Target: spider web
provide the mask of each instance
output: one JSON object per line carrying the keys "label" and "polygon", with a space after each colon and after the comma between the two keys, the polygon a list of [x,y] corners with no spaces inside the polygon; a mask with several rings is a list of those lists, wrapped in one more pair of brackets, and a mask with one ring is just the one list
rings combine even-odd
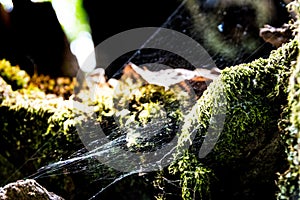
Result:
{"label": "spider web", "polygon": [[[213,1],[200,1],[184,0],[161,27],[178,31],[187,35],[198,41],[210,54],[218,68],[222,69],[229,66],[244,62],[248,62],[258,57],[267,55],[272,48],[260,39],[258,39],[258,25],[248,26],[250,20],[255,20],[256,12],[249,0],[244,4],[237,3],[232,6],[224,6],[215,7],[212,5]],[[103,121],[110,123],[104,131],[110,142],[103,144],[101,140],[96,140],[90,145],[97,145],[96,151],[89,151],[84,147],[76,151],[67,158],[63,158],[59,161],[43,167],[35,174],[29,177],[39,180],[44,180],[50,177],[64,176],[69,174],[80,177],[88,177],[89,182],[83,182],[82,189],[75,192],[76,199],[80,196],[91,199],[102,199],[107,197],[105,191],[116,191],[109,189],[113,187],[117,188],[119,182],[126,182],[127,178],[133,176],[138,179],[142,179],[147,189],[147,184],[151,184],[151,175],[149,176],[139,169],[137,169],[127,172],[120,171],[107,167],[106,163],[98,161],[97,157],[105,155],[117,146],[128,151],[126,136],[126,131],[119,129],[114,120],[107,118]],[[111,64],[110,70],[107,70],[110,77],[120,78],[122,75],[123,65],[129,62],[132,62],[138,65],[146,63],[161,63],[176,68],[193,68],[189,63],[173,54],[169,52],[153,50],[153,49],[144,50],[142,45],[139,50],[126,54]],[[140,141],[144,144],[149,144],[146,149],[142,149],[136,148],[131,150],[142,154],[150,151],[160,146],[166,145],[174,135],[179,124],[172,122],[172,118],[161,118],[164,120],[155,120],[139,130],[146,135],[151,131],[150,135]],[[210,44],[206,41],[211,41],[210,34],[221,40],[227,50],[219,51],[220,47],[213,47],[214,44]],[[224,18],[228,17],[228,12],[235,13],[245,21],[237,21],[229,25]],[[173,132],[169,132],[168,137],[161,137],[162,131],[153,129],[156,125],[165,127],[165,130],[173,129]],[[106,161],[108,162],[122,160],[116,154]],[[179,188],[179,180],[166,180],[172,184]],[[88,190],[89,194],[80,195],[84,190]],[[243,44],[249,42],[254,44],[250,47]],[[186,107],[187,112],[191,109],[191,105]],[[154,33],[149,40],[156,36]],[[89,191],[90,187],[96,188]],[[125,200],[131,197],[123,197]],[[215,32],[215,35],[209,32]],[[124,163],[125,166],[130,163]],[[264,13],[267,15],[271,13]],[[135,187],[135,185],[129,187]]]}

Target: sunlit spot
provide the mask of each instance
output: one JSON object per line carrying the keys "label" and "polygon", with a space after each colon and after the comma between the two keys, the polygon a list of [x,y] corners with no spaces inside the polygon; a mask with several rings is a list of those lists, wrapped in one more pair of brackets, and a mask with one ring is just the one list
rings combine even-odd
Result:
{"label": "sunlit spot", "polygon": [[218,28],[219,32],[223,32],[224,30],[224,23],[222,23],[218,25]]}
{"label": "sunlit spot", "polygon": [[2,4],[5,11],[7,12],[11,12],[13,10],[14,6],[12,0],[0,0],[0,4]]}
{"label": "sunlit spot", "polygon": [[[60,23],[61,24],[63,25],[65,30],[73,30],[71,29],[75,27],[76,20],[75,5],[66,1],[57,0],[53,0],[52,3],[52,5],[56,13],[58,19]],[[67,12],[66,10],[67,8]]]}
{"label": "sunlit spot", "polygon": [[80,67],[82,71],[88,72],[92,71],[96,65],[96,62],[94,54],[94,44],[90,33],[86,32],[81,32],[77,38],[73,41],[71,43],[70,47],[72,52],[76,57],[78,61]]}

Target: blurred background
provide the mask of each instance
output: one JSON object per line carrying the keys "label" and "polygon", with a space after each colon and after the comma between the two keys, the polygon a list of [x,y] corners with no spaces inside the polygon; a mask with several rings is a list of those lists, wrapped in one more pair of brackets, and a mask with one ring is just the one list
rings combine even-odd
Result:
{"label": "blurred background", "polygon": [[[92,38],[95,46],[115,34],[134,28],[152,26],[170,28],[185,33],[202,44],[213,58],[217,66],[221,69],[227,66],[244,62],[248,62],[258,57],[266,56],[274,47],[264,42],[259,36],[259,28],[266,23],[279,28],[283,23],[288,21],[289,15],[286,11],[286,2],[279,0],[264,0],[260,1],[248,0],[184,0],[161,0],[142,1],[138,0],[124,1],[108,1],[82,0],[82,6],[87,14],[87,19],[90,25]],[[49,75],[53,77],[62,76],[75,76],[78,69],[78,61],[70,49],[70,42],[67,38],[59,22],[56,14],[50,2],[36,3],[29,0],[2,0],[0,8],[0,59],[6,58],[14,65],[18,65],[32,75],[35,71],[41,74]],[[120,62],[126,60],[128,56]]]}

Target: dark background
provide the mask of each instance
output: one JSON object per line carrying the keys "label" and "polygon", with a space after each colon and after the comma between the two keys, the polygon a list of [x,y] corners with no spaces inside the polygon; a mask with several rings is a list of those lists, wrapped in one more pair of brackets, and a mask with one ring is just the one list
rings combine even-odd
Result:
{"label": "dark background", "polygon": [[[54,77],[64,75],[75,76],[78,68],[77,61],[70,51],[68,43],[50,3],[33,3],[29,0],[13,0],[14,8],[11,13],[6,13],[1,7],[0,14],[0,59],[4,58],[10,61],[14,65],[18,65],[32,75],[35,69],[39,74],[47,74]],[[109,37],[126,30],[134,28],[152,26],[158,27],[162,25],[174,11],[182,1],[176,0],[158,0],[144,1],[138,0],[120,1],[85,0],[83,5],[87,12],[89,17],[94,43],[96,45]],[[271,25],[278,26],[287,21],[287,15],[284,2],[274,0],[279,18],[273,20]],[[192,23],[188,16],[183,17],[178,16],[173,26],[176,30],[176,23],[180,26],[190,26]],[[236,12],[230,18],[226,19],[231,24],[241,18],[240,13]],[[267,45],[263,53],[267,53],[273,48]],[[187,15],[187,11],[183,15]]]}
{"label": "dark background", "polygon": [[[11,13],[6,13],[2,8],[0,14],[1,18],[0,23],[0,59],[4,58],[10,61],[14,65],[18,64],[22,68],[33,74],[35,67],[39,73],[46,74],[53,76],[66,75],[70,75],[74,76],[76,74],[77,64],[76,60],[69,50],[68,43],[50,3],[33,3],[29,0],[13,0],[14,8]],[[160,26],[175,9],[179,5],[176,0],[161,0],[141,1],[137,0],[125,1],[107,1],[86,0],[83,5],[88,13],[92,30],[92,35],[95,46],[107,38],[122,31],[134,28],[146,26]],[[66,70],[67,67],[72,70]]]}

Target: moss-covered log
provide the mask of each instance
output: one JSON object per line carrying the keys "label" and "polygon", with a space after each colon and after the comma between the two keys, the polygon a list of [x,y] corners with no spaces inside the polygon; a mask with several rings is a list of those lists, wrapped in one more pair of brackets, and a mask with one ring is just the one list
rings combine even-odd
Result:
{"label": "moss-covered log", "polygon": [[[300,83],[299,79],[300,75],[300,53],[297,59],[297,63],[295,69],[291,75],[288,89],[289,91],[288,100],[288,104],[283,114],[284,119],[282,121],[281,126],[284,131],[283,137],[286,144],[287,159],[289,163],[289,167],[284,173],[280,174],[279,181],[279,185],[280,191],[278,194],[278,199],[300,199],[300,169],[299,165],[300,161],[300,120],[299,116],[300,110],[300,100],[299,95]],[[296,39],[300,42],[300,1],[296,0],[289,5],[289,9],[291,10],[298,20],[294,24],[294,31],[296,34]]]}
{"label": "moss-covered log", "polygon": [[[278,126],[283,108],[287,106],[287,102],[289,78],[293,71],[298,51],[298,42],[295,40],[273,52],[268,59],[258,59],[248,64],[244,64],[223,70],[220,79],[212,83],[204,93],[197,103],[198,114],[198,118],[194,120],[193,124],[200,124],[197,138],[201,138],[206,134],[209,121],[211,116],[212,100],[216,96],[225,94],[227,101],[226,117],[222,133],[217,143],[212,152],[206,157],[202,159],[198,159],[199,166],[204,164],[206,169],[203,173],[208,169],[212,169],[218,179],[218,193],[213,186],[211,190],[216,195],[213,199],[223,198],[234,199],[275,199],[276,187],[275,182],[277,179],[276,172],[282,172],[287,169],[287,166],[284,143],[280,135],[280,130]],[[194,144],[188,153],[197,155],[200,146],[198,140],[194,140]],[[181,188],[188,177],[184,175],[185,171],[177,170],[177,173],[181,180]],[[182,196],[186,199],[192,198],[192,196],[185,197],[187,191],[193,193],[185,187],[182,191]],[[184,156],[183,159],[176,162],[186,162],[186,166],[191,164]],[[172,164],[167,173],[174,173],[174,168]],[[218,89],[221,84],[223,90]],[[193,182],[198,183],[195,177]]]}

